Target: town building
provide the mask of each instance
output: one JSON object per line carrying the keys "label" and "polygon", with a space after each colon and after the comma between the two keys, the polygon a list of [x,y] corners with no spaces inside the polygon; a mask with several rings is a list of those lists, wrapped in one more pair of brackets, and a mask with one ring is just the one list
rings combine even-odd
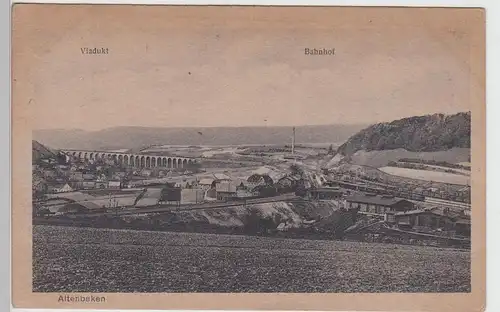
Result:
{"label": "town building", "polygon": [[307,191],[308,196],[310,199],[321,200],[331,200],[340,199],[343,195],[343,193],[341,189],[337,187],[322,187],[320,188],[312,188],[308,190]]}
{"label": "town building", "polygon": [[237,187],[238,186],[233,183],[229,182],[221,182],[216,184],[216,196],[217,200],[225,201],[229,198],[234,197],[236,197],[237,193]]}
{"label": "town building", "polygon": [[384,215],[385,213],[394,212],[399,212],[411,210],[414,208],[414,203],[410,201],[404,199],[396,198],[392,196],[369,194],[354,194],[346,197],[345,202],[345,207],[348,209],[358,209],[359,213]]}
{"label": "town building", "polygon": [[112,180],[108,181],[108,188],[113,189],[120,189],[121,187],[121,182],[118,180]]}
{"label": "town building", "polygon": [[256,194],[257,194],[257,196],[262,198],[267,197],[272,197],[278,195],[278,190],[276,187],[268,185],[260,185],[253,188],[252,192]]}
{"label": "town building", "polygon": [[96,182],[94,181],[82,181],[81,184],[83,189],[94,189],[96,186]]}
{"label": "town building", "polygon": [[413,210],[401,212],[394,213],[394,222],[398,227],[403,228],[411,228],[417,230],[422,228],[429,229],[437,230],[438,228],[444,230],[449,231],[454,229],[454,220],[450,216],[439,213],[435,211],[418,209],[419,210]]}
{"label": "town building", "polygon": [[208,178],[202,178],[198,183],[198,184],[202,189],[206,190],[212,187],[212,185],[214,181],[214,179]]}
{"label": "town building", "polygon": [[61,193],[72,192],[73,190],[73,188],[67,183],[57,183],[50,185],[48,188],[48,192],[53,193]]}
{"label": "town building", "polygon": [[199,203],[203,202],[205,194],[205,191],[201,189],[182,189],[181,194],[181,203],[185,204],[186,203]]}
{"label": "town building", "polygon": [[462,210],[456,210],[445,207],[433,207],[431,208],[417,209],[401,212],[390,212],[386,214],[385,221],[389,224],[399,228],[419,232],[447,232],[466,237],[470,237],[471,231],[471,226],[470,217]]}
{"label": "town building", "polygon": [[108,182],[106,181],[96,181],[95,184],[95,188],[98,189],[104,189],[108,188]]}
{"label": "town building", "polygon": [[159,200],[159,203],[174,203],[178,205],[180,205],[182,198],[182,189],[177,187],[173,187],[170,185],[161,189],[161,196]]}

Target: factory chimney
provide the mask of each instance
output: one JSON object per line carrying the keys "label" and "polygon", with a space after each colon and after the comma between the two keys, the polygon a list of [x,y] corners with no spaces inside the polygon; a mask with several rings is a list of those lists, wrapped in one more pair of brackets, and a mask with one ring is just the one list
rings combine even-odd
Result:
{"label": "factory chimney", "polygon": [[291,151],[292,155],[294,155],[295,141],[295,127],[293,127],[292,132],[293,132],[292,139],[292,144]]}

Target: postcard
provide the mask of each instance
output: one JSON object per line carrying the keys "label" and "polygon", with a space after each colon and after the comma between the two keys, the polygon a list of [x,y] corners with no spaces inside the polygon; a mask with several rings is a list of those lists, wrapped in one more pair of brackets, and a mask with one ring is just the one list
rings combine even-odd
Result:
{"label": "postcard", "polygon": [[416,311],[478,311],[485,308],[485,11],[479,8],[108,5],[15,4],[12,15],[12,293],[15,308],[126,309]]}

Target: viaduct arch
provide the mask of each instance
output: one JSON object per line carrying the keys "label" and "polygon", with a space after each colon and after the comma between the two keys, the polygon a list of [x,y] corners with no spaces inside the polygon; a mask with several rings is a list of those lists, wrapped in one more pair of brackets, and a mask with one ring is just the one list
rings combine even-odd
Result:
{"label": "viaduct arch", "polygon": [[77,157],[81,159],[95,160],[100,159],[112,159],[120,164],[123,164],[127,166],[141,168],[155,168],[159,167],[168,168],[184,168],[188,166],[188,164],[196,163],[196,159],[187,157],[169,156],[162,156],[139,154],[134,154],[114,152],[87,151],[81,150],[61,150],[67,155],[71,157]]}

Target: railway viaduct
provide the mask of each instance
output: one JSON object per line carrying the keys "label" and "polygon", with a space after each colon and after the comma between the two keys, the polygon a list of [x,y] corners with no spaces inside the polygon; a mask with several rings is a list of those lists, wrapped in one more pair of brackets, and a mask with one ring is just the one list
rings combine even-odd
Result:
{"label": "railway viaduct", "polygon": [[183,168],[191,163],[195,163],[196,159],[187,157],[169,156],[163,156],[140,154],[135,154],[115,152],[94,151],[76,150],[62,150],[62,152],[71,157],[77,157],[81,159],[95,160],[100,159],[112,159],[121,164],[133,167],[144,168],[164,167],[165,168]]}

